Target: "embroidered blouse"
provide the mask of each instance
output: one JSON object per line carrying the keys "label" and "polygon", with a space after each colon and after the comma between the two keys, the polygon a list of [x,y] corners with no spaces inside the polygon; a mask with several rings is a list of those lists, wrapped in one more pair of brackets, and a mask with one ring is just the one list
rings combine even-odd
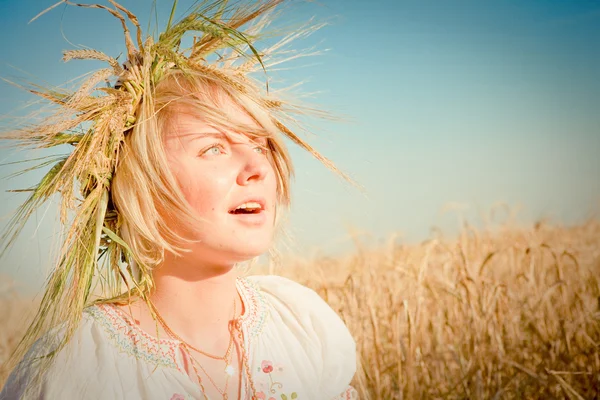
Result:
{"label": "embroidered blouse", "polygon": [[[358,399],[357,392],[349,385],[356,369],[356,354],[355,343],[343,321],[314,291],[286,278],[275,276],[255,276],[237,279],[237,287],[246,309],[240,319],[257,397],[262,400],[329,400]],[[200,387],[186,373],[179,340],[154,337],[137,326],[122,311],[111,305],[103,304],[88,307],[74,336],[63,350],[56,355],[56,360],[32,393],[34,399],[122,399],[175,400],[204,399]],[[42,338],[36,343],[9,377],[0,395],[0,400],[23,398],[24,389],[37,371],[26,361],[46,347]],[[251,399],[249,384],[243,376],[242,381],[243,399]]]}

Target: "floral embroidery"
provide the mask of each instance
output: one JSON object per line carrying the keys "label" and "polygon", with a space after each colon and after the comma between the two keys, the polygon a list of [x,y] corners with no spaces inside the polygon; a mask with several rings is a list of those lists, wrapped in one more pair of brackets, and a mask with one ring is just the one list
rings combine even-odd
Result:
{"label": "floral embroidery", "polygon": [[358,400],[358,393],[352,386],[348,386],[348,388],[342,393],[338,396],[331,400]]}
{"label": "floral embroidery", "polygon": [[[291,395],[290,399],[297,399],[297,393],[295,392],[294,391]],[[288,400],[288,398],[285,394],[281,394],[281,399],[284,400]]]}
{"label": "floral embroidery", "polygon": [[271,362],[266,360],[263,360],[261,366],[263,372],[268,374],[269,373],[273,371],[273,367]]}
{"label": "floral embroidery", "polygon": [[247,308],[241,319],[241,321],[247,328],[249,335],[254,337],[259,335],[266,324],[269,314],[266,300],[260,289],[255,282],[245,278],[239,278],[237,281],[237,286],[240,293]]}
{"label": "floral embroidery", "polygon": [[168,400],[193,400],[193,397],[190,395],[184,395],[176,393],[172,395],[172,397]]}
{"label": "floral embroidery", "polygon": [[[87,308],[85,311],[101,326],[115,346],[121,351],[138,359],[144,360],[155,365],[169,367],[183,371],[183,367],[178,364],[177,357],[180,342],[176,340],[155,338],[144,331],[132,322],[119,310],[115,306],[108,304],[99,304]],[[237,287],[243,299],[246,310],[240,320],[242,324],[250,336],[255,337],[261,333],[269,315],[266,299],[256,284],[245,278],[238,278]]]}
{"label": "floral embroidery", "polygon": [[257,398],[264,400],[278,400],[272,396],[267,399],[267,395],[265,391],[267,392],[272,395],[276,395],[279,394],[281,400],[287,400],[294,399],[294,400],[298,397],[296,392],[292,392],[289,396],[285,394],[280,392],[283,386],[280,382],[274,380],[273,376],[273,372],[276,368],[278,372],[279,371],[283,371],[283,367],[279,366],[274,367],[273,362],[269,360],[263,360],[257,370],[259,373],[261,372],[265,374],[269,377],[269,382],[268,387],[264,391],[260,391],[256,393]]}
{"label": "floral embroidery", "polygon": [[149,335],[138,327],[122,316],[112,305],[104,304],[100,304],[87,308],[86,312],[90,314],[94,319],[102,327],[119,350],[124,352],[139,359],[143,359],[157,365],[179,369],[176,360],[176,354],[178,342],[166,339],[157,339]]}

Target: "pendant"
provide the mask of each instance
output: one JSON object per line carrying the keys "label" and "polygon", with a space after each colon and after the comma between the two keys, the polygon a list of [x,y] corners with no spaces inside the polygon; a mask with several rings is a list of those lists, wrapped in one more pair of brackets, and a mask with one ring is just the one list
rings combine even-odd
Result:
{"label": "pendant", "polygon": [[233,376],[235,372],[235,370],[233,366],[231,365],[227,365],[225,368],[225,373],[229,376]]}

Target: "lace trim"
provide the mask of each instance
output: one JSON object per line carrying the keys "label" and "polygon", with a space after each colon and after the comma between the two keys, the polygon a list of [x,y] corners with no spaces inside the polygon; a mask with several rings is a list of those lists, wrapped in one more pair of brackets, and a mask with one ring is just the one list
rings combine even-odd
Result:
{"label": "lace trim", "polygon": [[247,331],[249,336],[256,337],[261,333],[267,321],[269,315],[265,298],[257,284],[250,280],[243,278],[237,279],[237,282],[239,291],[246,307],[244,314],[241,316],[240,321]]}
{"label": "lace trim", "polygon": [[[181,344],[179,341],[167,338],[161,339],[150,335],[132,322],[126,314],[111,304],[99,304],[87,308],[86,312],[105,330],[113,343],[122,351],[138,359],[142,359],[154,364],[181,370],[177,361],[177,353]],[[250,337],[257,337],[262,331],[266,323],[269,314],[265,298],[256,284],[244,278],[239,278],[236,283],[239,292],[244,302],[245,312],[240,318],[242,325]]]}
{"label": "lace trim", "polygon": [[101,304],[89,307],[86,312],[100,324],[116,347],[121,351],[138,359],[143,359],[156,365],[178,369],[179,370],[176,360],[176,354],[179,344],[172,340],[164,339],[158,339],[151,336],[125,318],[116,310],[114,306],[107,304]]}

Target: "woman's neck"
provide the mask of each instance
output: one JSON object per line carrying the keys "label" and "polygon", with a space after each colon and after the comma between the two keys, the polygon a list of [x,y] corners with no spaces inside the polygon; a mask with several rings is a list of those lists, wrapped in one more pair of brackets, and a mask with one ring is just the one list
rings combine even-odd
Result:
{"label": "woman's neck", "polygon": [[172,331],[192,344],[203,344],[207,347],[221,347],[217,344],[229,335],[228,324],[233,317],[235,300],[236,317],[243,313],[242,302],[236,287],[237,272],[234,266],[208,266],[193,265],[182,258],[167,258],[161,266],[156,268],[153,275],[155,283],[155,289],[150,296],[150,300]]}

